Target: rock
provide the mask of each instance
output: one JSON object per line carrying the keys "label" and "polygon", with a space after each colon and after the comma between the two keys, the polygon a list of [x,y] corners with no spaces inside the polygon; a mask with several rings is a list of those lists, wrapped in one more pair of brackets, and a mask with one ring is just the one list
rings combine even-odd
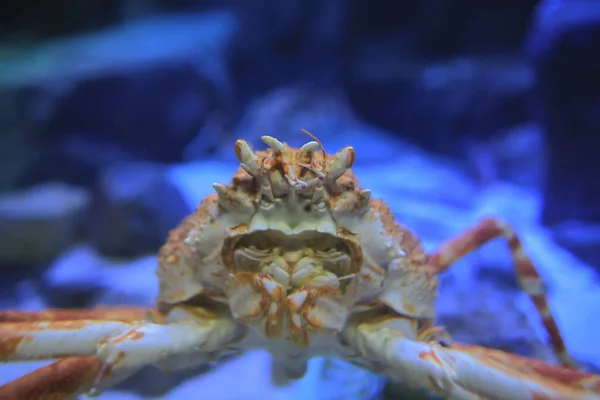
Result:
{"label": "rock", "polygon": [[[444,114],[441,109],[447,104],[433,103],[441,93],[416,93],[410,80],[418,80],[411,65],[414,58],[428,60],[446,58],[450,62],[458,54],[486,54],[496,51],[502,54],[518,54],[536,0],[526,0],[517,7],[500,2],[483,6],[467,1],[434,1],[415,3],[403,3],[381,0],[367,4],[356,0],[308,1],[289,1],[284,4],[270,0],[261,0],[253,3],[240,2],[236,4],[240,19],[240,40],[236,43],[232,66],[243,105],[252,100],[252,93],[262,93],[296,81],[314,82],[320,86],[343,86],[351,89],[352,101],[369,120],[388,129],[434,144],[446,135],[444,131],[434,138],[424,129],[416,132],[404,124],[403,112],[418,95],[418,103],[412,106],[413,110],[420,111],[419,122],[425,126],[429,112]],[[466,118],[473,118],[473,129],[486,128],[487,114],[476,116],[475,111],[491,113],[495,118],[487,123],[493,126],[501,123],[505,113],[516,119],[524,103],[521,91],[514,98],[508,93],[497,101],[491,96],[477,94],[470,104],[473,109]],[[472,91],[479,91],[490,86],[493,81],[487,80],[487,86]],[[465,18],[477,23],[464,25]],[[495,69],[490,64],[481,69]],[[442,121],[437,129],[444,129]],[[368,78],[363,74],[368,67]],[[391,104],[381,108],[386,101]]]}
{"label": "rock", "polygon": [[[236,17],[227,11],[215,11],[205,13],[175,14],[167,16],[140,19],[88,34],[45,42],[26,48],[4,48],[0,60],[0,89],[16,89],[30,87],[49,87],[60,82],[75,84],[97,78],[134,71],[148,71],[149,66],[154,67],[169,65],[184,60],[194,65],[199,73],[206,72],[218,73],[213,66],[221,60],[229,42],[236,31]],[[69,49],[76,49],[79,51],[65,51]]]}
{"label": "rock", "polygon": [[[343,86],[347,89],[351,105],[366,120],[440,154],[464,157],[467,145],[472,142],[488,140],[499,132],[532,120],[535,116],[530,94],[534,83],[533,71],[521,54],[520,48],[536,0],[528,0],[516,8],[500,2],[484,6],[465,1],[436,1],[400,4],[380,0],[368,5],[353,0],[350,6],[343,70]],[[464,18],[478,22],[464,26]]]}
{"label": "rock", "polygon": [[[44,180],[63,180],[77,184],[95,176],[97,163],[85,162],[72,151],[73,141],[101,143],[107,148],[116,147],[137,159],[172,162],[181,160],[183,150],[198,134],[202,125],[215,114],[226,112],[232,97],[232,89],[225,56],[237,27],[235,16],[226,10],[198,14],[175,15],[137,20],[87,34],[37,43],[29,46],[5,45],[0,48],[0,115],[0,130],[8,133],[0,138],[0,190],[39,183]],[[214,149],[215,143],[208,143],[213,137],[205,135],[205,154]],[[72,146],[68,149],[62,149],[66,142]],[[99,155],[89,156],[96,161]],[[41,147],[49,152],[40,152]]]}
{"label": "rock", "polygon": [[167,238],[169,230],[174,228],[190,211],[178,191],[167,179],[167,167],[159,164],[138,162],[112,164],[104,169],[96,184],[89,228],[91,242],[100,253],[114,257],[133,257],[145,254],[155,253]]}
{"label": "rock", "polygon": [[157,262],[155,255],[125,261],[107,258],[102,256],[87,244],[80,244],[62,255],[51,265],[44,275],[44,283],[46,287],[46,294],[54,307],[90,307],[98,305],[127,305],[152,306],[158,294],[158,281],[155,273]]}
{"label": "rock", "polygon": [[23,191],[6,193],[0,196],[0,257],[0,261],[5,268],[19,266],[36,266],[45,265],[82,238],[82,222],[86,219],[91,196],[84,190],[55,182],[49,182]]}
{"label": "rock", "polygon": [[[486,53],[493,51],[504,53],[519,50],[535,5],[536,0],[525,0],[517,6],[508,2],[476,3],[466,0],[447,0],[419,2],[396,2],[389,0],[377,0],[369,4],[355,0],[348,3],[349,15],[348,40],[359,45],[379,43],[392,44],[390,50],[399,53],[415,54],[433,58],[463,54]],[[464,24],[464,21],[473,21],[473,24]]]}
{"label": "rock", "polygon": [[553,239],[561,246],[571,251],[577,258],[586,263],[596,270],[600,276],[600,253],[598,250],[600,247],[600,224],[588,223],[577,221],[567,221],[560,224],[554,225],[551,230]]}
{"label": "rock", "polygon": [[[0,137],[0,192],[15,189],[27,174],[30,167],[45,155],[44,139],[41,134],[44,126],[53,112],[57,100],[61,95],[60,89],[50,88],[43,90],[35,88],[17,90],[0,90],[0,129],[2,133]],[[40,182],[36,181],[27,186]],[[0,57],[0,70],[2,62]]]}
{"label": "rock", "polygon": [[[364,165],[358,156],[354,170],[362,186],[372,191],[372,198],[380,198],[388,204],[399,222],[421,237],[424,248],[433,252],[439,245],[462,229],[462,223],[477,196],[478,189],[456,163],[440,157],[435,157],[425,152],[410,148],[408,151],[398,151],[398,156],[384,164],[375,163]],[[359,142],[357,149],[358,155],[362,147]],[[388,178],[384,182],[381,178],[382,173]]]}
{"label": "rock", "polygon": [[[440,205],[452,205],[465,208],[473,204],[473,198],[478,193],[478,189],[470,180],[458,164],[447,159],[432,156],[425,152],[409,147],[405,149],[397,148],[395,158],[384,164],[371,164],[363,162],[358,156],[363,148],[361,141],[356,143],[357,156],[356,165],[353,170],[364,187],[389,195],[390,200],[397,201],[401,195],[433,200]],[[382,182],[381,174],[389,174],[389,178]],[[369,160],[369,146],[363,155]],[[401,212],[402,208],[398,206],[397,211]]]}
{"label": "rock", "polygon": [[109,138],[96,138],[78,134],[66,135],[59,138],[51,138],[45,137],[42,143],[36,143],[36,147],[43,147],[43,152],[32,161],[28,163],[24,171],[20,174],[16,184],[25,187],[50,180],[58,180],[73,185],[85,187],[91,189],[105,167],[112,164],[132,162],[138,161],[136,157],[117,143],[112,142]]}
{"label": "rock", "polygon": [[21,39],[41,38],[61,36],[105,27],[120,21],[122,5],[117,1],[92,0],[83,7],[75,0],[62,0],[50,5],[40,5],[36,7],[29,7],[27,3],[15,3],[13,7],[4,11],[0,17],[1,34],[8,35]]}
{"label": "rock", "polygon": [[488,140],[475,140],[467,144],[467,149],[466,153],[470,168],[479,183],[484,186],[491,185],[499,181],[510,182],[518,185],[541,190],[546,170],[546,152],[544,132],[539,124],[533,122],[512,127],[503,131],[498,132]]}
{"label": "rock", "polygon": [[515,125],[531,121],[533,117],[530,94],[534,81],[533,71],[521,56],[467,56],[435,61],[415,58],[393,49],[374,46],[362,49],[351,64],[353,68],[346,76],[345,86],[348,90],[350,102],[354,109],[370,123],[399,134],[415,143],[440,154],[464,157],[466,144],[475,141],[488,140],[499,132]]}
{"label": "rock", "polygon": [[544,188],[544,201],[543,222],[549,226],[574,219],[594,223],[600,222],[600,181],[589,174],[600,169],[595,132],[600,131],[600,115],[597,110],[600,99],[600,86],[597,77],[600,72],[600,54],[597,50],[600,45],[600,3],[589,1],[543,1],[539,5],[531,29],[527,48],[537,74],[536,94],[542,117],[542,125],[547,137],[547,149],[548,164]]}
{"label": "rock", "polygon": [[48,306],[41,292],[41,284],[33,279],[23,279],[22,275],[14,279],[10,274],[2,273],[3,277],[0,286],[0,309],[40,310]]}
{"label": "rock", "polygon": [[466,290],[454,287],[450,279],[443,279],[437,306],[439,324],[445,328],[456,342],[480,345],[555,363],[556,359],[542,337],[538,337],[533,316],[526,314],[517,300],[520,290],[514,281],[506,280],[499,280],[497,274],[480,274],[477,283]]}
{"label": "rock", "polygon": [[233,175],[239,166],[239,162],[209,161],[211,162],[203,162],[189,163],[177,165],[169,169],[167,174],[168,180],[178,191],[182,197],[190,213],[197,207],[206,196],[215,192],[211,185],[214,183],[228,183],[232,180]]}
{"label": "rock", "polygon": [[89,226],[89,236],[91,244],[104,256],[132,258],[156,252],[165,241],[170,230],[175,228],[187,215],[191,214],[206,196],[214,192],[213,183],[229,183],[240,162],[227,163],[212,161],[210,162],[184,163],[170,166],[139,162],[116,164],[105,169],[96,186]]}
{"label": "rock", "polygon": [[285,3],[271,0],[259,0],[252,2],[236,1],[236,9],[240,22],[240,34],[232,52],[232,69],[236,85],[239,89],[239,101],[244,105],[253,100],[257,93],[263,93],[294,82],[310,82],[319,86],[331,86],[339,83],[342,66],[345,61],[344,52],[346,46],[345,39],[345,31],[348,26],[349,0],[331,0],[326,2],[290,0]]}
{"label": "rock", "polygon": [[[224,105],[224,101],[211,81],[202,76],[198,68],[188,60],[179,65],[150,64],[142,71],[136,70],[115,74],[108,73],[103,76],[81,83],[62,99],[46,128],[46,134],[59,138],[66,134],[71,135],[77,134],[98,140],[107,139],[116,143],[139,159],[166,162],[175,162],[180,160],[183,149],[198,133],[200,127],[208,116]],[[207,145],[206,151],[211,151],[211,145]],[[160,94],[158,102],[156,93]]]}

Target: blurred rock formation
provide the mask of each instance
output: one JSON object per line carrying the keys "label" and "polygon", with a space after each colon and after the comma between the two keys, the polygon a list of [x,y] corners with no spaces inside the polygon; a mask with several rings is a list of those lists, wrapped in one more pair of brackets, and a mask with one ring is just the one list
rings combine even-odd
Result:
{"label": "blurred rock formation", "polygon": [[[542,1],[537,10],[527,43],[527,47],[537,73],[536,93],[540,120],[546,133],[548,166],[545,175],[543,220],[545,224],[556,227],[558,237],[578,254],[593,265],[600,266],[600,254],[597,250],[600,240],[597,227],[600,223],[600,164],[598,134],[600,126],[600,3],[587,1]],[[576,234],[573,228],[573,223],[580,228]],[[586,223],[595,225],[586,228]]]}

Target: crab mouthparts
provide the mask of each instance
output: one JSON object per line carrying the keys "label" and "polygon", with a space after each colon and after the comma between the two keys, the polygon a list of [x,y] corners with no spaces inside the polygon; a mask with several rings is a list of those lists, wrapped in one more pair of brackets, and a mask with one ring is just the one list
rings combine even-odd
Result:
{"label": "crab mouthparts", "polygon": [[324,235],[316,241],[309,243],[297,237],[271,235],[269,238],[254,232],[250,237],[239,241],[234,252],[233,267],[227,284],[229,303],[233,317],[254,328],[269,339],[289,338],[297,345],[308,347],[310,332],[329,333],[341,330],[345,323],[348,312],[345,295],[357,276],[352,270],[351,255],[345,243],[338,238],[328,235]]}

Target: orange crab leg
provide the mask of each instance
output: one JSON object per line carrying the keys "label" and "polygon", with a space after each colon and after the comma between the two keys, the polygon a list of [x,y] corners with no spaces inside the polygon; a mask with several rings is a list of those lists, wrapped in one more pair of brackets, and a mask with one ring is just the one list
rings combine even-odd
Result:
{"label": "orange crab leg", "polygon": [[88,391],[99,376],[102,370],[102,363],[96,356],[74,357],[65,358],[8,383],[0,387],[0,397],[4,400],[17,400],[21,399],[36,400],[71,400]]}
{"label": "orange crab leg", "polygon": [[6,310],[0,310],[0,323],[15,322],[55,321],[76,320],[93,320],[116,321],[129,322],[137,320],[142,320],[153,310],[143,307],[132,307],[130,308],[107,308],[85,309],[46,309],[42,311],[28,311]]}
{"label": "orange crab leg", "polygon": [[91,355],[96,354],[97,345],[110,338],[124,333],[134,328],[131,324],[115,321],[103,321],[81,320],[79,321],[52,321],[9,323],[0,324],[0,361],[27,360],[44,360],[70,356]]}
{"label": "orange crab leg", "polygon": [[550,365],[540,361],[478,346],[458,344],[448,344],[436,341],[426,342],[412,340],[406,336],[410,329],[405,331],[401,322],[406,318],[399,316],[390,316],[390,318],[368,323],[351,324],[344,333],[346,339],[365,359],[375,361],[379,371],[411,387],[425,389],[438,394],[445,398],[459,400],[600,400],[600,376],[581,372],[570,368]]}
{"label": "orange crab leg", "polygon": [[95,382],[105,381],[109,376],[110,370],[95,356],[98,344],[111,337],[130,330],[134,321],[143,321],[147,315],[153,314],[152,310],[145,308],[100,308],[91,310],[62,309],[34,312],[5,310],[0,312],[0,361],[44,359],[50,359],[66,356],[82,355],[82,357],[68,357],[44,367],[0,387],[0,399],[21,399],[40,400],[44,399],[61,400],[74,399],[91,389]]}
{"label": "orange crab leg", "polygon": [[[0,361],[25,360],[41,360],[62,357],[69,357],[38,370],[20,379],[0,387],[0,399],[12,398],[13,393],[30,393],[32,400],[51,399],[68,399],[91,390],[99,392],[126,378],[146,365],[164,366],[172,370],[203,364],[228,344],[237,341],[245,332],[229,315],[195,308],[180,307],[172,310],[168,315],[153,310],[150,318],[139,320],[139,313],[134,313],[133,320],[128,322],[84,319],[80,320],[68,320],[13,322],[0,323]],[[56,382],[47,387],[49,381]],[[88,316],[82,311],[82,318]]]}
{"label": "orange crab leg", "polygon": [[568,353],[558,327],[548,305],[543,283],[539,274],[530,259],[525,252],[518,236],[508,224],[493,218],[485,218],[472,228],[442,245],[432,257],[431,262],[436,268],[438,272],[443,272],[461,258],[484,245],[491,240],[502,237],[507,241],[513,259],[515,272],[518,281],[522,289],[532,300],[549,336],[551,345],[560,362],[565,366],[573,367],[577,366]]}
{"label": "orange crab leg", "polygon": [[96,345],[110,337],[118,335],[132,329],[132,323],[144,320],[146,316],[151,315],[153,310],[145,308],[101,308],[90,310],[49,310],[37,312],[7,311],[0,312],[0,361],[19,360],[50,359],[60,357],[82,355],[93,355],[96,351]]}
{"label": "orange crab leg", "polygon": [[549,400],[600,400],[600,376],[582,372],[569,368],[547,364],[541,361],[478,346],[454,343],[450,348],[433,343],[428,343],[429,350],[419,350],[418,357],[424,363],[430,363],[429,368],[434,370],[438,368],[445,373],[453,370],[458,377],[455,390],[459,392],[464,390],[464,399],[516,399]]}
{"label": "orange crab leg", "polygon": [[514,372],[518,372],[524,376],[542,377],[560,385],[564,385],[585,390],[591,393],[600,395],[600,376],[589,373],[582,372],[572,369],[548,364],[542,361],[500,351],[486,348],[478,346],[454,343],[451,348],[460,352],[468,353],[472,357],[482,363],[492,364],[499,368],[503,368]]}

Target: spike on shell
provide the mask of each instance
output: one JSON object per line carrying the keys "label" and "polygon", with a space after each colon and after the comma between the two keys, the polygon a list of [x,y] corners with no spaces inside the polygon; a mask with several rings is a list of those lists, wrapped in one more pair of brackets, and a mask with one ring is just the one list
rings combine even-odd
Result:
{"label": "spike on shell", "polygon": [[273,137],[269,136],[263,136],[262,135],[261,140],[269,146],[270,146],[274,153],[275,152],[283,152],[284,150],[284,145],[280,141]]}
{"label": "spike on shell", "polygon": [[355,159],[355,152],[352,146],[348,146],[335,154],[334,159],[328,169],[328,180],[333,182],[343,175],[345,172],[353,166]]}

